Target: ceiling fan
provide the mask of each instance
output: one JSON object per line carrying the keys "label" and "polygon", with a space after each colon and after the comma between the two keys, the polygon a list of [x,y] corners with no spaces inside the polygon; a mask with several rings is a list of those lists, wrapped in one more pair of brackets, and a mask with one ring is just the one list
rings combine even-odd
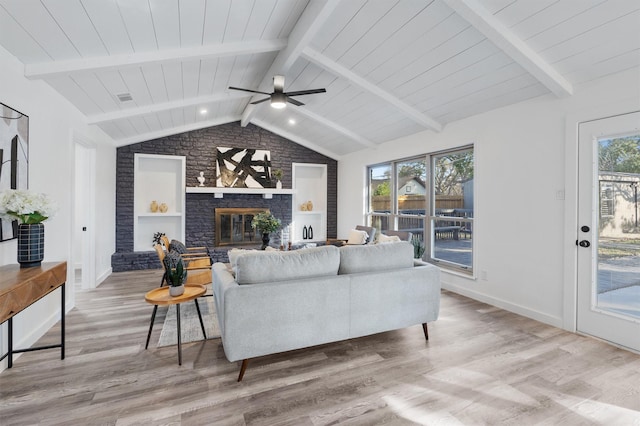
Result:
{"label": "ceiling fan", "polygon": [[281,109],[286,107],[286,101],[297,106],[302,106],[305,104],[292,98],[292,97],[297,96],[320,93],[326,93],[326,88],[305,90],[292,92],[284,92],[284,83],[285,79],[284,76],[278,75],[273,76],[273,93],[268,93],[254,90],[235,87],[229,87],[229,89],[261,94],[270,96],[267,98],[252,102],[250,103],[253,105],[261,103],[270,100],[270,103],[273,108]]}

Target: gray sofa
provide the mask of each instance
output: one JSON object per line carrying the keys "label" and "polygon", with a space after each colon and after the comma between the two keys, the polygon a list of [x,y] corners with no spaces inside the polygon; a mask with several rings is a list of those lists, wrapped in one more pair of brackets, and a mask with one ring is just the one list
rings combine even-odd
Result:
{"label": "gray sofa", "polygon": [[440,298],[440,273],[437,267],[413,259],[413,246],[405,241],[400,243],[342,247],[328,246],[282,252],[249,252],[237,257],[233,269],[227,264],[217,263],[212,266],[212,277],[216,308],[225,355],[230,362],[243,360],[238,381],[242,380],[249,359],[270,354],[338,341],[421,324],[426,338],[428,334],[426,324],[438,318]]}

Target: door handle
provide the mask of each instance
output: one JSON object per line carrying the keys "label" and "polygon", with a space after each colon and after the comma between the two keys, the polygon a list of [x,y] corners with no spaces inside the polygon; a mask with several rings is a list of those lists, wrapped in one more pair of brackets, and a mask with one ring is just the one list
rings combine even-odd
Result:
{"label": "door handle", "polygon": [[590,243],[588,240],[582,240],[577,244],[581,247],[587,248],[590,247],[591,244]]}

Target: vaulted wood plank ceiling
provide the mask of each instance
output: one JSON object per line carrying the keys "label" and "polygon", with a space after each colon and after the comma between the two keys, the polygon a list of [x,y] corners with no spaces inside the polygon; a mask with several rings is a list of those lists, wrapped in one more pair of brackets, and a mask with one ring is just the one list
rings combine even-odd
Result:
{"label": "vaulted wood plank ceiling", "polygon": [[[640,1],[634,0],[153,0],[0,0],[0,44],[25,65],[25,77],[44,80],[121,145],[230,122],[253,123],[334,158],[425,130],[438,132],[453,121],[542,95],[571,96],[583,83],[629,69],[640,69]],[[254,106],[249,103],[266,97],[228,89],[229,85],[271,93],[274,75],[285,75],[285,92],[326,87],[327,93],[296,97],[306,105],[275,110],[266,102]]]}

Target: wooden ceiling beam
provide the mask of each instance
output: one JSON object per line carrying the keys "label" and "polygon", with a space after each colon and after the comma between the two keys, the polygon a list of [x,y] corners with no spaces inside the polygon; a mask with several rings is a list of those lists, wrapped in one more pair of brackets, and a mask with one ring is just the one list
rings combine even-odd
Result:
{"label": "wooden ceiling beam", "polygon": [[191,131],[216,126],[241,120],[239,116],[231,115],[229,116],[221,117],[211,120],[197,122],[181,126],[179,126],[152,132],[138,134],[127,138],[116,139],[115,142],[116,147],[142,142]]}
{"label": "wooden ceiling beam", "polygon": [[[273,84],[272,80],[274,75],[285,75],[317,33],[322,27],[331,15],[341,0],[321,0],[313,1],[306,7],[289,36],[287,46],[279,52],[271,66],[264,76],[262,81],[257,90],[265,92],[271,92],[273,88]],[[255,113],[255,105],[251,105],[251,102],[259,99],[262,95],[260,97],[254,96],[243,112],[242,116],[241,125],[246,126],[251,120]]]}
{"label": "wooden ceiling beam", "polygon": [[321,146],[300,137],[300,136],[272,125],[259,119],[253,119],[252,123],[262,128],[280,136],[319,153],[335,160],[339,160],[342,158],[334,152],[328,150]]}
{"label": "wooden ceiling beam", "polygon": [[454,12],[462,17],[499,48],[532,75],[558,97],[569,96],[573,94],[573,86],[565,78],[508,28],[490,13],[476,0],[443,0]]}
{"label": "wooden ceiling beam", "polygon": [[295,114],[299,114],[326,126],[337,132],[338,132],[346,136],[350,139],[365,147],[372,148],[377,148],[376,144],[350,130],[343,127],[334,122],[327,119],[319,115],[304,107],[292,108],[292,110]]}
{"label": "wooden ceiling beam", "polygon": [[133,108],[127,108],[120,110],[97,114],[87,116],[88,124],[98,124],[130,118],[170,110],[193,106],[204,105],[248,97],[246,94],[236,93],[225,93],[216,94],[209,96],[204,96],[185,99],[141,106]]}
{"label": "wooden ceiling beam", "polygon": [[441,131],[443,126],[439,122],[408,105],[392,94],[384,90],[348,69],[311,48],[308,47],[303,50],[302,56],[315,64],[339,77],[347,80],[352,84],[363,90],[379,97],[399,110],[409,118],[419,124],[437,132]]}
{"label": "wooden ceiling beam", "polygon": [[160,63],[175,62],[197,59],[209,59],[217,57],[247,55],[281,50],[287,46],[287,42],[284,38],[275,40],[260,40],[231,43],[223,43],[215,45],[163,50],[122,55],[116,55],[95,57],[72,60],[29,64],[25,65],[25,77],[29,79],[43,79],[55,77],[64,77],[72,73],[105,71]]}

